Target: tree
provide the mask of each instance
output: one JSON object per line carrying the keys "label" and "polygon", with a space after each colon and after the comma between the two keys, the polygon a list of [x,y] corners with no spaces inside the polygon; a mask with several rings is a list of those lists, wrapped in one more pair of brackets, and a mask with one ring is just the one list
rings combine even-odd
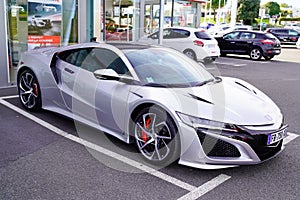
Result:
{"label": "tree", "polygon": [[258,17],[260,5],[260,0],[239,0],[238,3],[238,17],[237,15],[238,20],[243,20],[244,24],[248,25],[252,25],[255,19],[256,18]]}
{"label": "tree", "polygon": [[276,2],[272,2],[274,1],[270,2],[269,2],[264,5],[265,8],[267,9],[270,16],[277,15],[279,15],[280,11],[280,5]]}
{"label": "tree", "polygon": [[286,3],[281,3],[280,6],[282,8],[289,8],[289,5]]}
{"label": "tree", "polygon": [[214,15],[214,21],[216,21],[216,12],[218,8],[219,10],[219,1],[220,1],[220,7],[221,9],[224,5],[224,0],[217,0],[212,0],[212,6],[211,7],[213,11]]}

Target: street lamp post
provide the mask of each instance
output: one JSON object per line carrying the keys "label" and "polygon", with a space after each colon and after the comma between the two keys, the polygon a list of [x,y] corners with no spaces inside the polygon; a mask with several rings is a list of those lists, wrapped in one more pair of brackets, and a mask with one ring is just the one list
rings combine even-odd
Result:
{"label": "street lamp post", "polygon": [[230,26],[233,27],[236,25],[237,14],[238,0],[231,0],[232,4],[231,11],[231,19]]}

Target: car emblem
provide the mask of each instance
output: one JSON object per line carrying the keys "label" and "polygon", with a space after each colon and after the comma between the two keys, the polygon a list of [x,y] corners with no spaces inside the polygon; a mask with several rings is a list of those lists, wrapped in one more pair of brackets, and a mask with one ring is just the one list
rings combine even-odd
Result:
{"label": "car emblem", "polygon": [[273,119],[268,113],[266,116],[265,114],[265,118],[270,121],[274,120]]}

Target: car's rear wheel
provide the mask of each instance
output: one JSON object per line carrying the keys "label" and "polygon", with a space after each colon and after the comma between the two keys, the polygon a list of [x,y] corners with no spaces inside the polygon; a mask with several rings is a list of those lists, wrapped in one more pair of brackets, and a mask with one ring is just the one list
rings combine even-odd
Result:
{"label": "car's rear wheel", "polygon": [[144,159],[153,164],[158,165],[166,165],[170,164],[179,158],[180,150],[180,143],[179,136],[176,125],[168,114],[163,110],[155,106],[150,107],[142,109],[137,115],[134,121],[134,125],[133,127],[135,143],[139,152],[141,153]]}
{"label": "car's rear wheel", "polygon": [[188,49],[183,52],[183,53],[190,58],[194,60],[196,60],[196,55],[194,51],[190,49]]}
{"label": "car's rear wheel", "polygon": [[270,56],[264,56],[265,60],[272,60],[270,59],[274,58],[274,55]]}
{"label": "car's rear wheel", "polygon": [[262,52],[260,48],[253,48],[250,52],[250,58],[253,60],[260,60],[262,56]]}
{"label": "car's rear wheel", "polygon": [[22,105],[28,110],[33,111],[37,111],[41,109],[41,96],[40,87],[37,79],[34,73],[30,70],[25,70],[19,75],[18,80],[18,84],[17,84],[19,96]]}

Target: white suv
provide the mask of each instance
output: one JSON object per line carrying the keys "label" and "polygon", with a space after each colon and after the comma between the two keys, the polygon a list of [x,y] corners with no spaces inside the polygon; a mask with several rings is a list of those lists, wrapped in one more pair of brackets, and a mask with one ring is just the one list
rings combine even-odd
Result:
{"label": "white suv", "polygon": [[[213,61],[220,56],[220,50],[217,41],[203,29],[190,28],[178,27],[168,28],[164,29],[163,34],[163,46],[169,47],[177,50],[183,53],[189,57],[197,61],[202,61],[206,62]],[[159,33],[156,32],[152,34],[141,38],[139,42],[150,44],[158,44],[158,37]]]}

